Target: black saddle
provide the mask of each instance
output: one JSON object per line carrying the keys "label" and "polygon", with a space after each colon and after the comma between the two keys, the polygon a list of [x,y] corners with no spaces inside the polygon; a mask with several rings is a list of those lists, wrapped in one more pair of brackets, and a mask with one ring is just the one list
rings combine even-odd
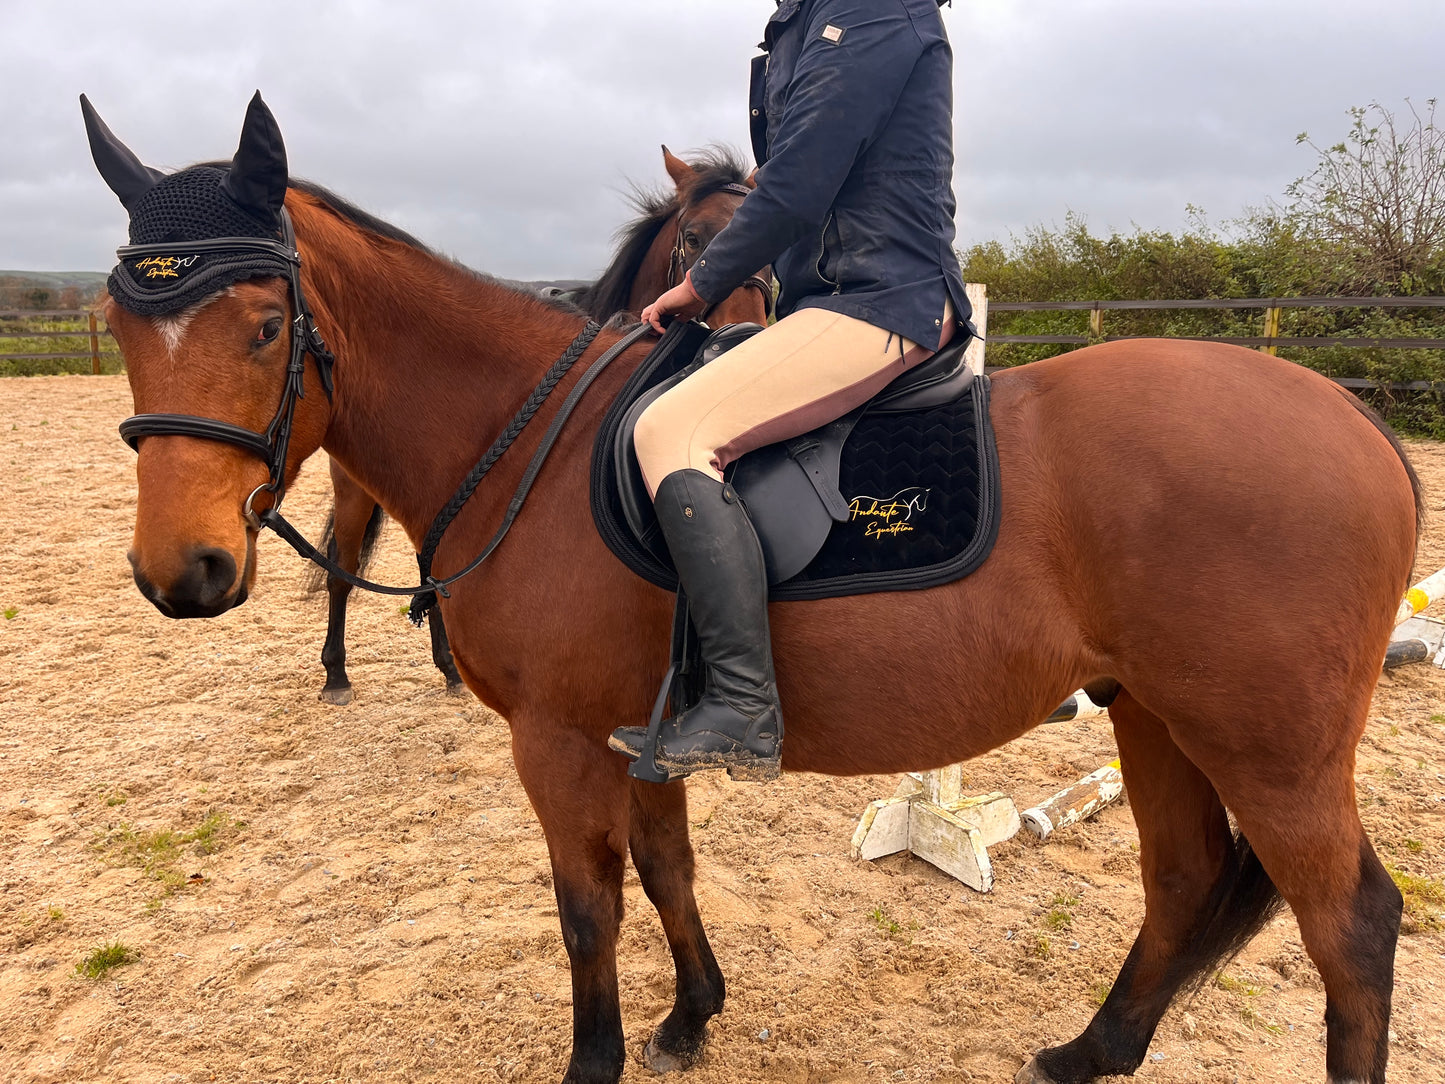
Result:
{"label": "black saddle", "polygon": [[[894,381],[864,406],[801,437],[750,452],[729,468],[728,481],[738,492],[760,537],[774,599],[795,599],[927,587],[966,575],[986,559],[997,533],[999,502],[997,456],[988,419],[988,377],[972,374],[963,358],[969,336],[963,336]],[[622,388],[600,427],[592,458],[592,510],[598,530],[613,552],[638,574],[661,587],[676,589],[676,578],[636,461],[632,436],[637,417],[668,388],[762,329],[756,324],[731,325],[714,332],[699,324],[675,322]]]}

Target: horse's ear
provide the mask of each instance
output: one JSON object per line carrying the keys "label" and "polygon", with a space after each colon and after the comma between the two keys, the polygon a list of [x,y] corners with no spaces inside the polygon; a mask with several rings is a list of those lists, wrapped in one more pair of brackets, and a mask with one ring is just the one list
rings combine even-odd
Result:
{"label": "horse's ear", "polygon": [[754,168],[745,179],[744,184],[750,188],[756,188],[758,169]]}
{"label": "horse's ear", "polygon": [[81,94],[80,103],[93,158],[99,172],[125,208],[129,211],[137,200],[163,177],[164,173],[146,166],[122,143],[116,138],[94,109],[86,96]]}
{"label": "horse's ear", "polygon": [[249,104],[238,148],[222,185],[223,190],[241,207],[264,221],[279,223],[279,213],[283,204],[288,182],[288,172],[285,148],[277,122],[257,91]]}
{"label": "horse's ear", "polygon": [[696,179],[696,173],[686,162],[671,153],[666,145],[662,145],[665,168],[679,191],[683,191],[692,185]]}

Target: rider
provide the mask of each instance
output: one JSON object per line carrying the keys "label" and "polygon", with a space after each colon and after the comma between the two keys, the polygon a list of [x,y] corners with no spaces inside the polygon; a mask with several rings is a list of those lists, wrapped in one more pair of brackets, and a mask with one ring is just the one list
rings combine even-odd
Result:
{"label": "rider", "polygon": [[[662,723],[655,764],[671,776],[726,766],[738,778],[773,779],[779,771],[783,725],[770,650],[764,559],[751,523],[722,474],[727,465],[754,448],[802,434],[850,411],[947,343],[970,312],[953,243],[952,58],[937,0],[779,0],[753,67],[750,100],[757,185],[680,284],[660,296],[642,315],[660,331],[665,316],[692,317],[724,298],[757,268],[772,263],[780,286],[779,321],[705,366],[658,398],[639,418],[634,432],[637,456],[688,603],[708,672],[707,691],[694,707]],[[613,733],[612,747],[634,758],[641,754],[646,729],[624,726]]]}

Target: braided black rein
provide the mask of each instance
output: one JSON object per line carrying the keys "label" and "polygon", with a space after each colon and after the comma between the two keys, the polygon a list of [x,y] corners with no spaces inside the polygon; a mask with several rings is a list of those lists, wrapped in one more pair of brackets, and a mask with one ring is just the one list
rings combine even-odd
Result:
{"label": "braided black rein", "polygon": [[314,547],[275,507],[260,514],[260,521],[291,545],[296,552],[352,586],[383,594],[413,596],[408,617],[419,627],[439,596],[450,597],[445,588],[473,571],[492,554],[513,525],[533,484],[564,425],[589,386],[611,362],[651,331],[649,324],[639,325],[602,354],[585,372],[563,402],[544,435],[509,503],[503,522],[480,553],[461,570],[440,580],[431,574],[431,564],[442,535],[491,468],[513,442],[601,330],[590,320],[560,358],[555,362],[507,426],[465,478],[434,519],[417,558],[422,582],[406,588],[379,584],[348,572]]}

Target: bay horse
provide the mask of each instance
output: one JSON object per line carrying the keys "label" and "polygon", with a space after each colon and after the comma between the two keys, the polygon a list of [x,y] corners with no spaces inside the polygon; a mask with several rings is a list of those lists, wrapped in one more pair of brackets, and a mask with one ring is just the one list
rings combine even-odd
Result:
{"label": "bay horse", "polygon": [[[1400,598],[1408,585],[1423,509],[1418,481],[1389,429],[1344,390],[1300,366],[1229,345],[1140,339],[1108,343],[996,374],[991,395],[1004,505],[995,552],[968,578],[926,590],[775,604],[770,613],[787,734],[785,769],[843,775],[937,768],[980,754],[1029,730],[1081,684],[1116,686],[1110,713],[1138,831],[1145,909],[1141,930],[1103,1004],[1077,1039],[1040,1052],[1018,1071],[1018,1082],[1072,1084],[1135,1069],[1171,999],[1236,950],[1286,901],[1327,991],[1326,1073],[1332,1084],[1384,1084],[1400,898],[1356,814],[1353,762]],[[184,324],[105,303],[141,418],[188,416],[211,436],[154,426],[137,440],[139,489],[131,563],[141,593],[169,615],[215,616],[244,601],[258,573],[252,500],[267,493],[268,465],[235,441],[264,430],[289,379],[301,386],[285,456],[270,452],[284,480],[323,447],[420,543],[433,517],[476,457],[584,328],[584,320],[450,262],[314,184],[287,181],[279,129],[257,96],[226,182],[294,235],[300,272],[236,281],[187,311]],[[661,919],[676,969],[676,1002],[646,1045],[654,1069],[685,1068],[698,1058],[726,988],[695,904],[685,785],[632,782],[605,740],[614,727],[644,719],[668,656],[671,598],[617,563],[589,521],[589,450],[605,405],[646,350],[634,343],[579,401],[504,545],[441,600],[459,671],[470,689],[509,723],[516,768],[546,837],[572,984],[573,1041],[565,1084],[617,1082],[625,1059],[615,959],[628,855]],[[456,517],[435,554],[439,574],[459,570],[493,532],[540,436],[528,429]],[[90,142],[102,174],[127,206],[179,176],[148,170],[94,118]],[[884,727],[871,708],[885,695],[893,709]],[[620,341],[604,330],[589,349],[594,354]]]}
{"label": "bay horse", "polygon": [[[640,216],[619,230],[615,255],[606,270],[588,286],[565,295],[565,300],[596,320],[617,323],[636,322],[641,309],[682,278],[714,236],[726,225],[753,183],[749,170],[725,148],[712,148],[687,162],[662,146],[664,167],[675,187],[667,194],[634,189],[632,200]],[[362,574],[369,563],[384,521],[383,507],[332,458],[329,466],[334,498],[320,547],[346,572]],[[315,590],[324,586],[328,595],[328,626],[320,658],[327,677],[318,699],[336,705],[350,704],[354,694],[346,669],[345,625],[352,584],[315,566],[309,584]],[[772,300],[771,282],[760,272],[704,315],[713,326],[747,322],[766,324]],[[434,611],[429,618],[433,662],[444,676],[449,692],[465,687],[454,663],[442,615]]]}

